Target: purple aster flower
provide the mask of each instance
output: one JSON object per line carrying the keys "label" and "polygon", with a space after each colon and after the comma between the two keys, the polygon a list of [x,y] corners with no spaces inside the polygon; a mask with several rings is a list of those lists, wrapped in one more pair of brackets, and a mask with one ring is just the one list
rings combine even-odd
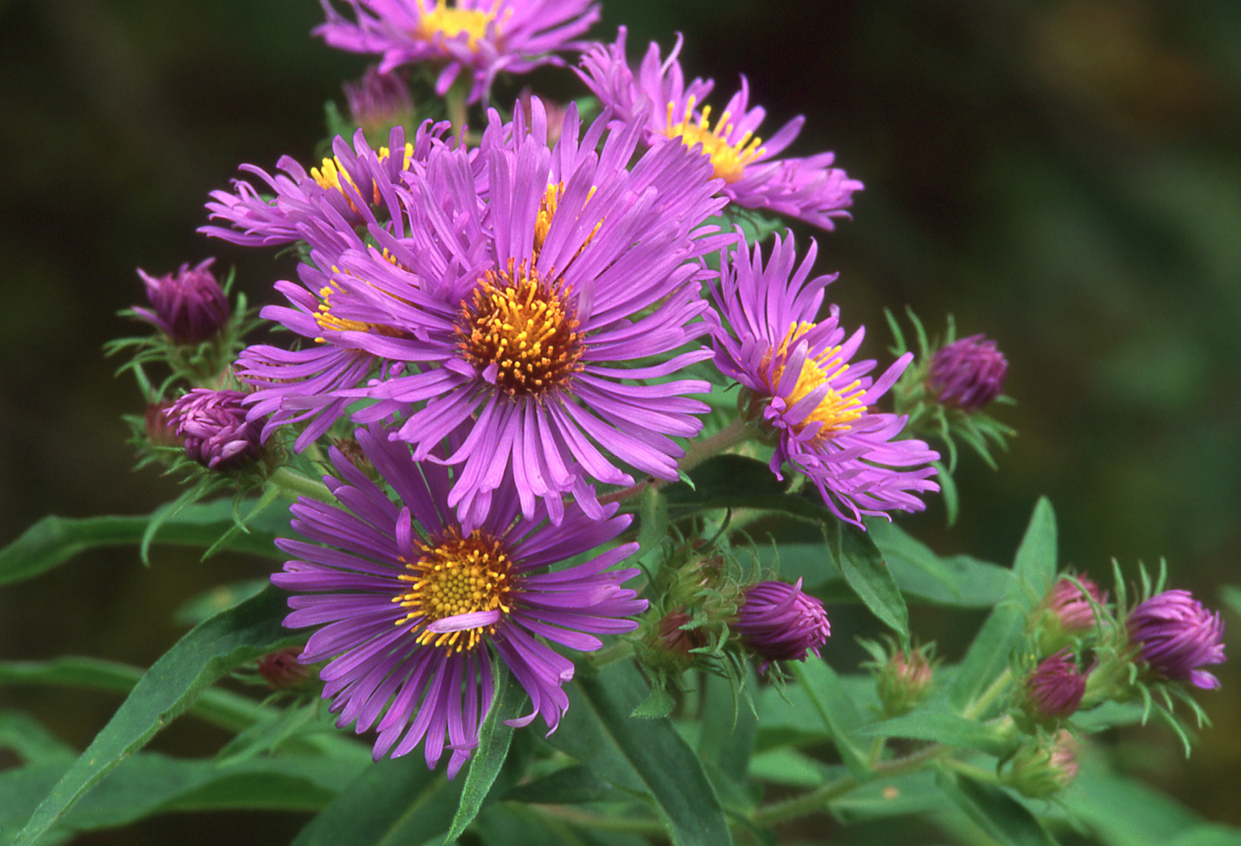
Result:
{"label": "purple aster flower", "polygon": [[1125,622],[1130,641],[1139,647],[1138,660],[1145,662],[1157,677],[1170,680],[1188,680],[1197,687],[1205,689],[1219,688],[1219,681],[1214,675],[1198,668],[1224,662],[1223,623],[1218,612],[1210,612],[1186,590],[1169,590],[1151,597],[1133,609]]}
{"label": "purple aster flower", "polygon": [[907,352],[874,382],[870,377],[875,361],[850,362],[864,338],[862,328],[848,338],[839,325],[838,308],[832,305],[827,318],[816,323],[825,288],[835,277],[822,276],[806,281],[818,247],[813,241],[804,262],[795,269],[795,248],[791,234],[786,241],[776,237],[766,268],[758,245],[751,255],[741,247],[722,257],[721,283],[714,294],[727,326],[717,329],[715,362],[721,371],[750,391],[752,412],[778,439],[770,467],[778,478],[784,461],[811,479],[836,517],[860,526],[862,515],[883,516],[890,510],[916,511],[925,508],[917,493],[938,490],[930,464],[939,456],[921,440],[898,439],[907,417],[873,411],[873,404],[894,384],[913,356]]}
{"label": "purple aster flower", "polygon": [[984,340],[984,336],[980,334],[961,339],[938,350],[932,358],[927,376],[927,385],[943,404],[957,407],[966,412],[977,410],[987,405],[1001,393],[1007,370],[1007,362],[992,340]]}
{"label": "purple aster flower", "polygon": [[262,452],[260,437],[262,429],[262,420],[247,419],[247,409],[243,403],[247,395],[239,391],[196,388],[176,400],[164,414],[177,437],[184,439],[186,455],[209,469],[221,471],[237,469],[259,458]]}
{"label": "purple aster flower", "polygon": [[[673,481],[683,449],[671,437],[693,437],[708,406],[684,395],[709,391],[706,381],[673,378],[682,368],[712,356],[692,343],[709,331],[699,282],[710,276],[697,257],[735,238],[699,224],[719,209],[707,162],[674,145],[650,151],[629,169],[637,142],[635,131],[605,133],[604,118],[581,133],[575,109],[569,108],[560,140],[549,150],[544,109],[536,99],[532,123],[502,124],[493,112],[477,159],[488,175],[488,191],[479,190],[465,150],[434,150],[424,169],[409,175],[404,196],[410,235],[403,239],[376,232],[379,249],[346,251],[338,261],[326,310],[314,315],[305,296],[298,324],[279,318],[300,334],[319,334],[325,347],[358,351],[389,363],[382,380],[354,391],[336,390],[333,401],[380,400],[353,413],[359,423],[402,417],[396,436],[414,444],[416,461],[430,457],[449,433],[468,422],[471,434],[441,461],[459,467],[448,503],[480,519],[505,474],[511,473],[527,518],[542,498],[554,523],[561,521],[563,493],[570,492],[593,517],[602,516],[590,481],[619,485],[635,483],[628,468]],[[306,385],[257,385],[259,398],[309,394]],[[272,369],[272,381],[294,373]]]}
{"label": "purple aster flower", "polygon": [[408,446],[377,428],[357,430],[358,441],[381,477],[397,492],[397,503],[334,447],[330,457],[339,477],[324,477],[340,507],[302,498],[292,508],[294,529],[310,541],[278,540],[279,547],[294,557],[271,581],[292,593],[286,627],[319,626],[300,655],[301,663],[329,662],[319,673],[341,728],[353,723],[358,733],[375,728],[374,758],[406,755],[422,742],[428,766],[434,766],[448,747],[450,779],[470,757],[492,698],[492,660],[501,660],[532,699],[533,711],[511,724],[526,725],[539,715],[553,732],[569,702],[561,686],[573,677],[574,665],[544,641],[583,651],[598,650],[602,642],[594,635],[631,632],[647,603],[621,584],[639,573],[636,569],[608,570],[637,549],[634,543],[617,546],[583,563],[549,572],[547,568],[613,540],[631,521],[611,506],[598,521],[571,507],[558,527],[545,524],[541,508],[532,519],[521,519],[518,500],[510,484],[499,490],[486,520],[458,522],[444,500],[451,483],[449,469],[433,462],[411,462]]}
{"label": "purple aster flower", "polygon": [[402,125],[413,118],[414,109],[408,85],[399,73],[383,73],[373,66],[367,69],[361,79],[355,83],[344,83],[343,88],[352,120],[366,132],[384,132],[397,125]]}
{"label": "purple aster flower", "polygon": [[744,588],[742,599],[732,626],[744,644],[762,659],[763,670],[769,662],[792,660],[805,661],[809,652],[819,657],[819,649],[830,635],[830,626],[822,603],[816,598],[802,592],[800,578],[795,585],[777,581],[763,581]]}
{"label": "purple aster flower", "polygon": [[147,296],[154,309],[136,307],[132,310],[143,319],[159,328],[173,343],[180,345],[194,345],[213,338],[228,324],[231,306],[210,268],[215,258],[208,258],[191,269],[188,264],[183,264],[175,274],[153,277],[139,268],[137,272],[146,288]]}
{"label": "purple aster flower", "polygon": [[771,209],[831,231],[834,217],[847,217],[853,194],[864,186],[833,165],[834,154],[829,152],[805,158],[775,158],[795,140],[805,119],[800,115],[787,123],[765,142],[755,135],[766,113],[762,107],[750,107],[748,83],[742,75],[740,90],[730,99],[712,129],[710,107],[701,105],[714,86],[713,81],[696,78],[687,84],[677,57],[682,44],[680,35],[667,60],[661,60],[659,45],[652,42],[636,74],[628,66],[625,51],[626,29],[621,27],[615,44],[596,44],[583,55],[578,74],[604,105],[614,109],[617,121],[640,124],[647,146],[674,141],[696,149],[711,160],[715,175],[724,181],[720,190],[730,201],[749,209]]}
{"label": "purple aster flower", "polygon": [[1073,656],[1068,650],[1062,650],[1040,662],[1026,679],[1024,691],[1024,707],[1033,719],[1041,722],[1067,718],[1079,709],[1086,687],[1086,677],[1081,673]]}
{"label": "purple aster flower", "polygon": [[[354,135],[352,148],[341,136],[332,141],[333,156],[323,160],[309,171],[288,155],[278,161],[279,172],[273,175],[254,165],[243,165],[240,169],[258,176],[265,192],[274,196],[268,200],[250,181],[234,180],[232,191],[214,191],[206,206],[212,219],[228,221],[232,228],[213,225],[201,227],[199,231],[231,242],[251,246],[277,246],[304,239],[324,245],[343,238],[350,245],[358,239],[354,228],[381,224],[399,216],[399,205],[392,190],[408,171],[420,167],[432,149],[445,143],[443,137],[450,127],[446,121],[436,124],[426,121],[416,131],[414,141],[406,143],[404,129],[397,125],[390,130],[388,146],[373,150],[360,129]],[[402,155],[392,155],[391,150],[404,151]]]}
{"label": "purple aster flower", "polygon": [[598,5],[590,0],[457,0],[450,6],[447,0],[347,0],[355,20],[342,16],[328,0],[321,0],[328,21],[313,30],[331,46],[347,51],[382,55],[379,71],[388,72],[402,65],[426,62],[442,67],[434,90],[442,97],[462,72],[473,74],[468,104],[484,98],[498,73],[523,74],[543,64],[564,64],[553,52],[584,49],[585,44],[572,40],[585,33],[599,17]]}

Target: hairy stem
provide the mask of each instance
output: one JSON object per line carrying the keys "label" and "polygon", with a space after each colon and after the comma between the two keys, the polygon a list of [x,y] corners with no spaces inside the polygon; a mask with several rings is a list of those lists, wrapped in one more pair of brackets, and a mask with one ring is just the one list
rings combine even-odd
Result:
{"label": "hairy stem", "polygon": [[305,496],[329,504],[336,504],[336,499],[324,484],[294,471],[287,467],[280,467],[268,476],[268,482],[295,496]]}

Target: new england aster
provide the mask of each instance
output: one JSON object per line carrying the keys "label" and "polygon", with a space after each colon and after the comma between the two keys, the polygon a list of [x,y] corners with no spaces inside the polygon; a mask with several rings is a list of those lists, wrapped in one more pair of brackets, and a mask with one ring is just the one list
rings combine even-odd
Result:
{"label": "new england aster", "polygon": [[917,511],[925,508],[917,493],[938,490],[930,463],[939,457],[920,440],[897,439],[907,418],[873,410],[874,403],[894,384],[913,357],[907,352],[875,381],[868,374],[875,368],[875,361],[850,362],[863,340],[863,328],[848,337],[840,327],[838,308],[831,305],[828,318],[815,322],[831,275],[807,280],[817,249],[813,242],[803,263],[795,269],[795,248],[791,235],[785,241],[776,236],[766,267],[757,244],[751,256],[743,246],[721,257],[721,275],[715,298],[727,325],[716,330],[716,366],[750,392],[752,414],[777,438],[771,468],[778,478],[784,461],[805,475],[817,486],[828,508],[841,519],[860,526],[863,515],[879,516],[891,510]]}
{"label": "new england aster", "polygon": [[667,59],[661,61],[659,45],[652,42],[635,76],[626,59],[626,29],[621,27],[615,44],[596,44],[583,54],[578,74],[604,105],[613,108],[617,120],[642,125],[644,144],[655,145],[673,141],[698,150],[710,159],[716,177],[724,180],[720,190],[730,201],[745,208],[766,209],[795,217],[825,229],[834,229],[833,217],[847,217],[853,194],[864,186],[833,165],[834,153],[828,152],[804,158],[775,158],[793,142],[805,121],[800,115],[787,123],[765,142],[755,135],[766,113],[762,107],[750,107],[748,83],[742,75],[740,90],[729,100],[712,129],[711,107],[702,105],[715,83],[697,77],[687,84],[677,57],[681,47],[680,37]]}
{"label": "new england aster", "polygon": [[580,50],[585,45],[573,40],[587,31],[599,17],[598,5],[590,0],[457,0],[450,6],[447,0],[347,0],[356,21],[342,16],[328,0],[320,0],[328,20],[313,31],[333,47],[347,51],[382,55],[379,70],[385,73],[403,65],[426,62],[441,67],[435,86],[436,94],[443,96],[462,72],[473,75],[467,103],[483,100],[498,73],[522,74],[544,64],[564,64],[553,51]]}
{"label": "new england aster", "polygon": [[412,463],[408,447],[376,429],[358,429],[358,442],[377,472],[397,492],[397,503],[335,448],[330,454],[337,476],[324,477],[339,506],[301,498],[293,507],[293,529],[310,541],[278,540],[279,547],[293,557],[271,581],[292,593],[286,627],[318,626],[298,659],[302,664],[329,662],[319,673],[339,726],[378,731],[373,757],[405,755],[422,743],[428,767],[434,767],[447,747],[449,779],[469,760],[492,698],[492,661],[500,659],[531,698],[532,712],[511,722],[525,726],[539,715],[553,732],[569,702],[562,685],[573,677],[574,664],[543,641],[582,651],[598,650],[602,642],[594,635],[629,632],[647,603],[621,584],[638,573],[636,569],[608,570],[638,549],[635,543],[615,547],[586,562],[548,573],[547,568],[613,539],[631,523],[611,505],[599,521],[570,506],[558,527],[545,523],[543,510],[524,520],[511,484],[499,489],[485,521],[457,521],[444,501],[451,483],[449,469],[432,462]]}
{"label": "new england aster", "polygon": [[[606,116],[581,132],[575,110],[570,109],[555,148],[547,147],[545,113],[536,100],[529,126],[519,112],[514,124],[502,124],[494,112],[476,156],[487,176],[485,192],[471,174],[474,162],[464,150],[437,148],[400,192],[410,224],[406,238],[375,232],[380,249],[347,250],[339,260],[315,323],[324,345],[359,350],[388,363],[382,379],[337,397],[377,401],[352,413],[361,424],[399,417],[395,436],[413,444],[415,460],[425,460],[458,426],[469,426],[469,437],[439,461],[459,467],[448,503],[481,520],[503,477],[511,474],[526,517],[542,498],[554,523],[562,518],[564,493],[570,493],[592,517],[602,516],[590,481],[631,486],[635,479],[620,463],[663,479],[676,479],[681,448],[670,436],[693,437],[708,406],[684,395],[710,390],[702,380],[671,378],[688,365],[712,356],[692,342],[709,331],[699,282],[712,274],[696,259],[734,238],[699,224],[721,207],[707,162],[676,145],[649,151],[628,168],[638,142],[635,129],[606,132]],[[302,388],[285,383],[260,386],[256,396],[279,396]]]}

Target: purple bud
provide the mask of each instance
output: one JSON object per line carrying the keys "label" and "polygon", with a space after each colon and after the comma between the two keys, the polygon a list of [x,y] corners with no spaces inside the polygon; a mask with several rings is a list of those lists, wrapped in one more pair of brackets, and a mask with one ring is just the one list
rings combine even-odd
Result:
{"label": "purple bud", "polygon": [[169,424],[174,427],[178,436],[184,438],[186,455],[212,470],[233,470],[261,456],[261,435],[263,420],[246,420],[247,410],[241,402],[248,395],[238,391],[197,388],[180,397],[166,413]]}
{"label": "purple bud", "polygon": [[138,308],[132,310],[141,317],[156,326],[174,343],[180,345],[194,345],[213,338],[227,325],[230,315],[228,300],[213,274],[208,270],[215,259],[210,257],[191,269],[188,264],[183,264],[177,273],[154,278],[141,269],[137,271],[146,288],[148,298],[154,309]]}
{"label": "purple bud", "polygon": [[298,658],[302,651],[300,647],[292,647],[273,652],[257,660],[257,669],[259,674],[273,690],[290,690],[301,686],[310,678],[310,672],[307,667],[298,662]]}
{"label": "purple bud", "polygon": [[1196,668],[1224,662],[1223,624],[1218,612],[1210,612],[1186,590],[1169,590],[1151,597],[1134,608],[1126,620],[1126,626],[1131,642],[1139,646],[1138,660],[1145,662],[1157,677],[1170,680],[1188,680],[1198,688],[1211,689],[1220,687],[1216,676]]}
{"label": "purple bud", "polygon": [[1001,394],[1007,370],[1007,362],[992,340],[985,340],[982,334],[961,339],[938,350],[932,358],[927,378],[928,388],[937,395],[941,404],[954,406],[968,412],[982,408]]}
{"label": "purple bud", "polygon": [[1025,708],[1032,718],[1040,722],[1066,718],[1076,712],[1082,700],[1086,686],[1086,677],[1081,674],[1073,657],[1068,650],[1062,650],[1041,661],[1025,681]]}
{"label": "purple bud", "polygon": [[[1072,580],[1062,577],[1055,583],[1045,603],[1055,616],[1062,631],[1069,634],[1078,634],[1092,629],[1096,626],[1095,614],[1091,599],[1098,605],[1103,605],[1107,600],[1107,596],[1092,579],[1084,575],[1075,576],[1077,584]],[[1082,591],[1082,587],[1089,595],[1089,599]]]}
{"label": "purple bud", "polygon": [[168,420],[167,414],[174,404],[169,401],[149,404],[146,409],[144,417],[146,432],[151,443],[156,446],[183,446],[183,439],[177,435],[174,424]]}
{"label": "purple bud", "polygon": [[818,655],[818,651],[830,634],[830,626],[822,604],[819,600],[802,592],[800,578],[795,585],[774,581],[761,582],[746,587],[743,592],[743,599],[733,626],[745,644],[763,659],[763,666],[772,661],[787,660],[805,660],[808,652]]}
{"label": "purple bud", "polygon": [[408,86],[404,79],[396,73],[381,73],[376,66],[370,66],[357,83],[343,83],[343,88],[350,114],[354,122],[367,131],[381,132],[405,123],[413,115],[413,107]]}
{"label": "purple bud", "polygon": [[[553,147],[562,134],[564,121],[567,111],[565,104],[544,97],[540,97],[546,113],[547,129],[547,143]],[[529,126],[532,119],[532,90],[526,86],[519,94],[518,103]]]}

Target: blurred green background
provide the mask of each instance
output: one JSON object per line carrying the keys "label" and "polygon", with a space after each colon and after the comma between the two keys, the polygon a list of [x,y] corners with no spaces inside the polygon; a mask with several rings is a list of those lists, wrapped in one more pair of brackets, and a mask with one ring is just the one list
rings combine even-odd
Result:
{"label": "blurred green background", "polygon": [[[1167,558],[1175,581],[1218,607],[1218,585],[1241,581],[1241,345],[1241,3],[1166,4],[1140,0],[832,2],[825,0],[612,0],[595,35],[610,40],[618,23],[629,24],[631,54],[683,31],[687,71],[715,78],[721,104],[744,72],[768,113],[767,134],[798,113],[808,118],[794,154],[834,149],[840,165],[865,183],[850,220],[820,239],[819,270],[842,273],[831,291],[849,325],[869,325],[868,357],[887,358],[882,309],[912,306],[933,330],[952,312],[962,333],[995,337],[1011,363],[1007,392],[1020,402],[996,414],[1021,432],[995,474],[965,455],[959,477],[963,518],[949,531],[938,503],[905,525],[941,552],[965,552],[1007,564],[1038,494],[1051,496],[1061,523],[1062,561],[1106,578],[1113,556],[1133,575],[1136,562]],[[150,471],[134,474],[121,413],[141,413],[139,392],[100,352],[103,343],[134,328],[114,314],[143,297],[134,267],[158,274],[214,254],[254,302],[274,302],[270,283],[291,273],[289,260],[198,236],[207,191],[225,186],[243,161],[271,168],[282,153],[309,163],[323,132],[323,104],[365,69],[366,58],[334,52],[308,35],[323,14],[312,0],[6,0],[0,0],[0,137],[5,155],[0,182],[0,544],[42,516],[146,512],[176,493],[175,485]],[[225,556],[200,564],[191,556],[159,549],[148,572],[129,549],[95,553],[38,580],[0,592],[0,657],[37,659],[70,653],[148,664],[180,635],[169,613],[181,600],[218,581],[255,576],[254,563]],[[1222,670],[1223,691],[1198,696],[1216,724],[1187,765],[1168,732],[1155,727],[1114,737],[1120,763],[1216,820],[1241,823],[1241,679],[1234,662]],[[252,842],[287,842],[301,818],[232,814],[154,820],[122,834],[84,835],[82,843],[210,842],[254,825]],[[0,703],[39,712],[66,740],[83,746],[118,704],[112,697],[37,690],[1,690]],[[175,726],[154,747],[192,755],[215,749],[221,738]],[[914,615],[953,654],[970,631],[953,631],[939,614]],[[564,95],[578,90],[566,71],[543,71],[533,81]]]}

